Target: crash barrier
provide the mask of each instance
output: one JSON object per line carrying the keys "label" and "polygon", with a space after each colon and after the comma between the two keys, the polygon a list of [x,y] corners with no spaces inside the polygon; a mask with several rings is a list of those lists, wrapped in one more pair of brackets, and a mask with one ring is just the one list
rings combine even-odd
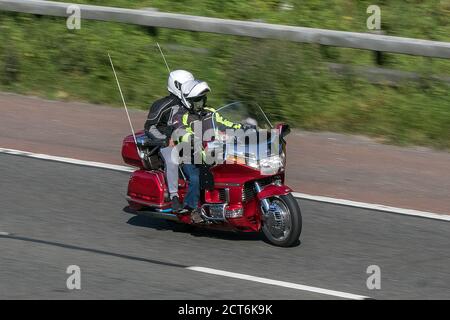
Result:
{"label": "crash barrier", "polygon": [[[213,18],[161,12],[141,9],[141,10],[99,6],[77,4],[80,10],[82,19],[118,22],[145,26],[177,29],[259,38],[285,40],[294,42],[309,43],[332,46],[412,55],[439,58],[450,59],[450,43],[426,40],[389,36],[377,34],[349,32],[310,28],[245,21]],[[69,9],[73,4],[69,3],[33,0],[0,0],[0,10],[52,16],[68,17],[71,13]]]}

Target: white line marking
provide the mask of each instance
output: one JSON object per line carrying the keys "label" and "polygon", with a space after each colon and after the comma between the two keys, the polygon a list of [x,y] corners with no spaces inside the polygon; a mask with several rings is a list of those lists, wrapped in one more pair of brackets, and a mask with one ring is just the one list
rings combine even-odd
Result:
{"label": "white line marking", "polygon": [[0,232],[0,236],[6,236],[11,235],[9,233],[5,232]]}
{"label": "white line marking", "polygon": [[370,299],[369,297],[358,295],[315,287],[298,284],[287,282],[258,277],[237,273],[208,268],[202,267],[195,266],[191,267],[187,267],[186,269],[199,272],[222,276],[244,280],[267,284],[299,290],[322,294],[327,295],[348,299],[359,300]]}
{"label": "white line marking", "polygon": [[48,155],[44,154],[40,154],[24,151],[12,149],[0,148],[0,153],[4,153],[7,154],[24,156],[32,158],[40,159],[73,164],[92,167],[108,169],[119,171],[128,172],[132,172],[136,169],[130,167],[110,164],[98,162],[88,161],[71,158],[61,157]]}
{"label": "white line marking", "polygon": [[[301,193],[293,192],[294,197],[309,200],[355,207],[405,215],[414,216],[438,220],[450,221],[450,215],[434,213],[387,206],[379,204],[374,204],[334,198],[321,196],[312,195]],[[0,153],[24,156],[32,158],[55,161],[59,162],[106,169],[124,172],[133,172],[135,168],[98,162],[81,160],[70,158],[54,156],[43,154],[38,154],[30,152],[12,149],[0,148]]]}
{"label": "white line marking", "polygon": [[332,198],[328,197],[311,195],[302,193],[293,192],[294,197],[302,199],[341,205],[354,207],[373,210],[386,212],[404,215],[421,217],[433,219],[446,221],[450,221],[450,215],[440,214],[409,209],[400,208],[377,204],[366,203],[348,200]]}

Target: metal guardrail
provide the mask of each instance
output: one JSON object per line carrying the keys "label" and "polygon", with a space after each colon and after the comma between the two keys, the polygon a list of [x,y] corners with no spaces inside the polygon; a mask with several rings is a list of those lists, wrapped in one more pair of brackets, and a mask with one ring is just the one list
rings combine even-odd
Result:
{"label": "metal guardrail", "polygon": [[[324,45],[404,54],[449,59],[450,55],[450,43],[381,35],[300,27],[254,22],[223,19],[168,13],[145,10],[140,10],[79,4],[82,19],[118,22],[146,26],[167,28],[241,36],[285,40],[294,42],[311,43]],[[53,16],[68,17],[67,9],[72,3],[31,0],[0,0],[0,10]]]}

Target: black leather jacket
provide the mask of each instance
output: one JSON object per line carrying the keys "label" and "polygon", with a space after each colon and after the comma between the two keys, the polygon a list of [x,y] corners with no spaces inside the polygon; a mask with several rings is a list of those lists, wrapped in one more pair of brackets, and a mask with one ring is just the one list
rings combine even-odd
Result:
{"label": "black leather jacket", "polygon": [[172,121],[173,115],[177,113],[182,106],[180,99],[176,96],[172,94],[168,96],[154,102],[150,108],[147,119],[144,126],[146,134],[152,139],[165,140],[168,144],[168,141],[171,135],[173,130]]}

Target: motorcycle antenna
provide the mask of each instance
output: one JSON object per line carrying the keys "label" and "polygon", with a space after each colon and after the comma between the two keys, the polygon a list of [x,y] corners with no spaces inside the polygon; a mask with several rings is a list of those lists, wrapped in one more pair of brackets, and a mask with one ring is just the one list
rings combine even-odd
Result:
{"label": "motorcycle antenna", "polygon": [[116,73],[112,59],[109,53],[108,54],[108,55],[110,62],[115,78],[121,97],[127,116],[132,133],[135,144],[136,145],[137,153],[140,157],[140,152],[138,147],[134,129],[131,121],[126,103],[123,95],[119,81]]}
{"label": "motorcycle antenna", "polygon": [[158,42],[157,41],[157,45],[164,61],[168,71],[170,73],[171,71],[165,57],[163,52]]}

